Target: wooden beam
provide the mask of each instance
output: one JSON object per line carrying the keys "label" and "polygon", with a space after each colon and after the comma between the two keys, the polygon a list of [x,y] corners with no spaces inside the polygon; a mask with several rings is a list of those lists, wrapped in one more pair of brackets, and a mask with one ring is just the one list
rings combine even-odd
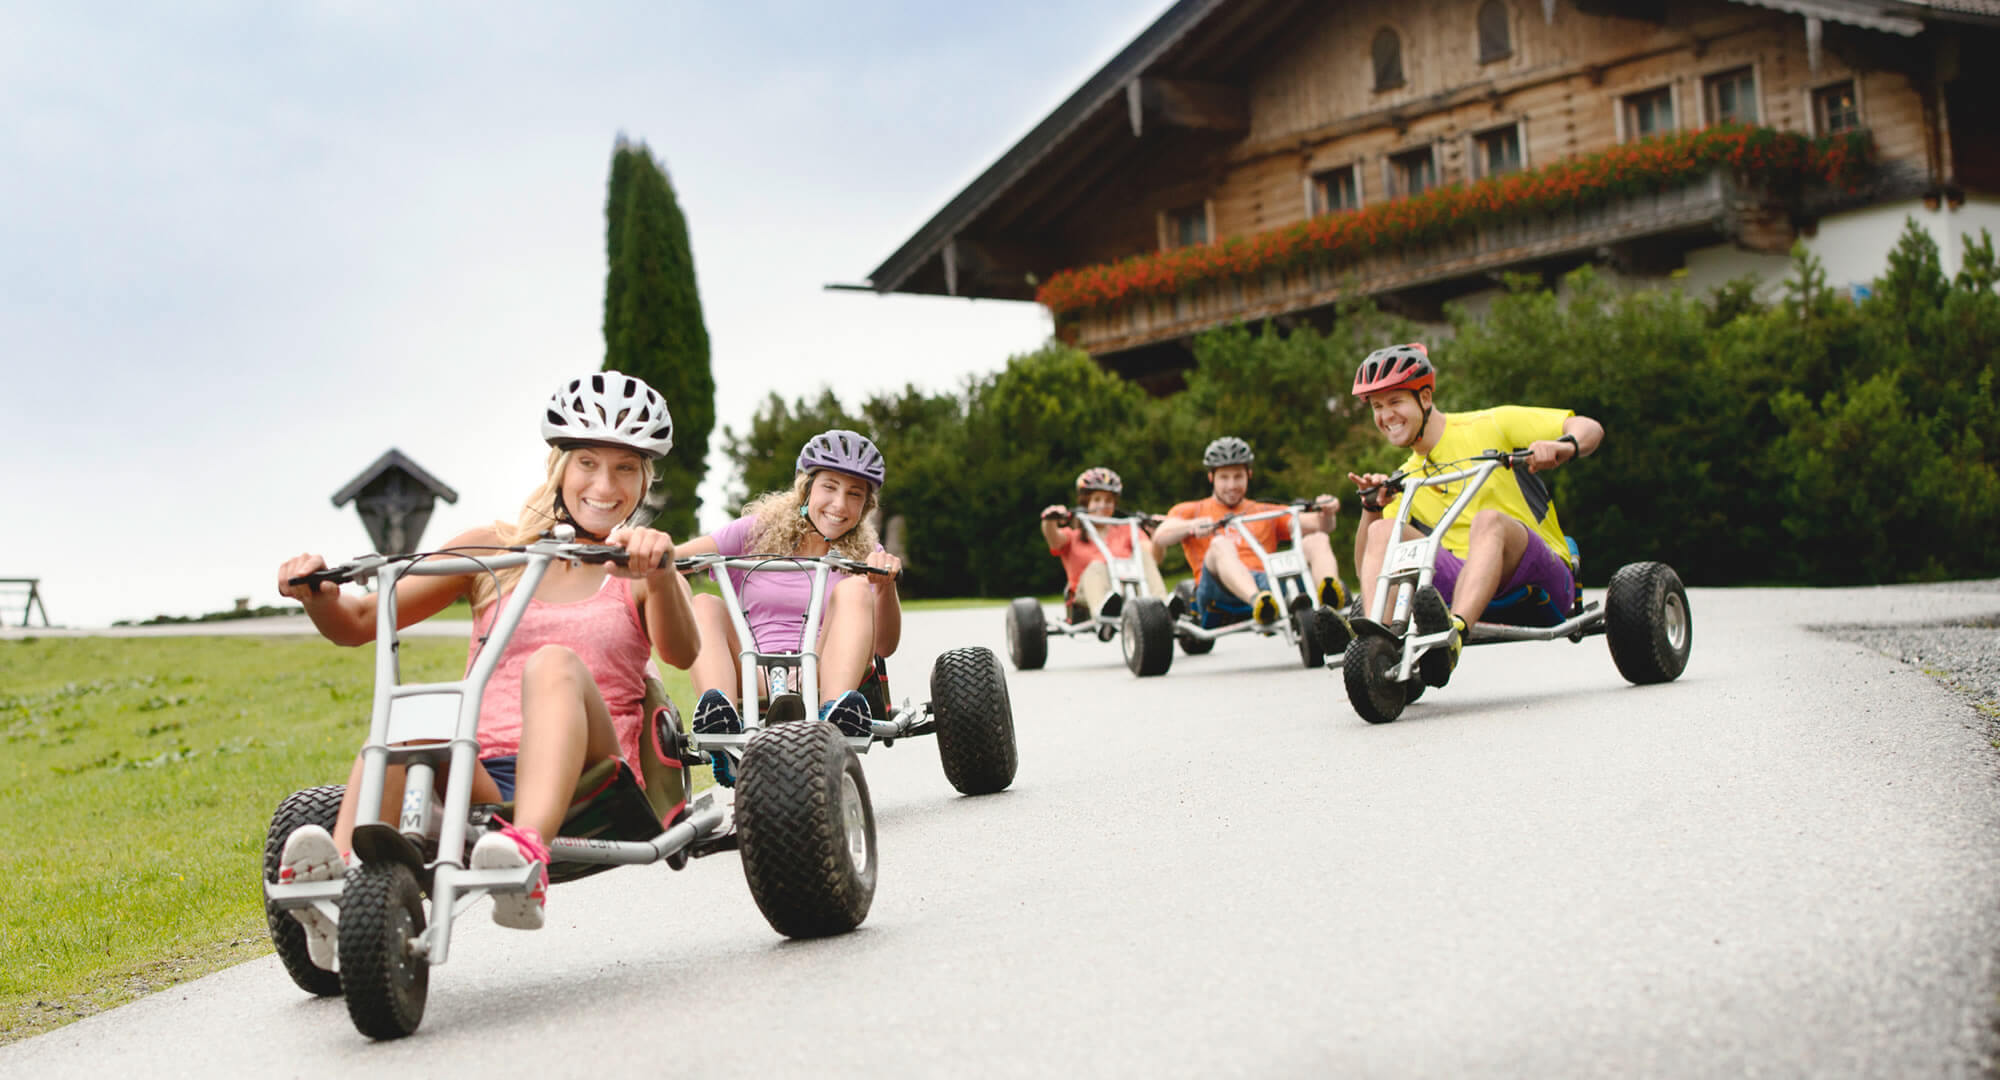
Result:
{"label": "wooden beam", "polygon": [[1242,88],[1220,84],[1141,76],[1127,83],[1126,91],[1129,121],[1133,136],[1138,137],[1150,131],[1173,129],[1235,133],[1249,131],[1249,112],[1247,94]]}
{"label": "wooden beam", "polygon": [[947,239],[941,250],[942,266],[945,283],[946,294],[952,296],[958,295],[957,283],[958,279],[956,249],[957,237],[954,235]]}

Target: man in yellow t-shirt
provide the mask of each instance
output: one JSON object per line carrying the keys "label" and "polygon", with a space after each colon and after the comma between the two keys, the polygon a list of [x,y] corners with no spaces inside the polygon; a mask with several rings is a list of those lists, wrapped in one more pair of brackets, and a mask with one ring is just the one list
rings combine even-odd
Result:
{"label": "man in yellow t-shirt", "polygon": [[[1495,470],[1442,540],[1431,584],[1412,597],[1411,616],[1419,633],[1451,632],[1448,649],[1431,649],[1419,661],[1426,684],[1445,685],[1460,654],[1463,638],[1495,596],[1524,586],[1540,590],[1549,600],[1543,611],[1559,622],[1575,604],[1576,584],[1568,546],[1540,473],[1598,449],[1604,435],[1600,423],[1564,409],[1500,406],[1480,411],[1448,414],[1433,405],[1436,374],[1422,343],[1377,349],[1359,365],[1352,392],[1369,404],[1376,427],[1392,445],[1411,450],[1400,470],[1410,475],[1439,474],[1487,451],[1530,451],[1531,461],[1515,470]],[[1349,476],[1362,490],[1363,522],[1357,533],[1356,554],[1365,604],[1370,604],[1394,523],[1387,517],[1400,494],[1371,502],[1367,491],[1384,483],[1386,475]],[[1427,531],[1462,492],[1461,483],[1420,489],[1413,497],[1410,538]]]}

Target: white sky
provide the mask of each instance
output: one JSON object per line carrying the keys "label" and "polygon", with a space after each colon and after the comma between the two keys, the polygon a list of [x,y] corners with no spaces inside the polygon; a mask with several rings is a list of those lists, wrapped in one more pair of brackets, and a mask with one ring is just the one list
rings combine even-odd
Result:
{"label": "white sky", "polygon": [[369,547],[354,509],[333,510],[329,496],[392,445],[461,494],[431,519],[427,542],[514,512],[541,470],[537,408],[561,379],[601,365],[605,181],[616,135],[646,141],[669,171],[690,225],[719,395],[705,528],[719,525],[721,425],[743,427],[768,391],[795,398],[827,383],[849,404],[908,382],[943,390],[1041,343],[1050,323],[1036,305],[822,292],[824,283],[857,281],[1161,12],[1168,0],[1023,0],[1014,4],[826,3],[24,3],[0,0],[0,507],[0,577],[39,576],[53,620],[76,627],[276,601],[275,566],[300,550],[340,559]]}

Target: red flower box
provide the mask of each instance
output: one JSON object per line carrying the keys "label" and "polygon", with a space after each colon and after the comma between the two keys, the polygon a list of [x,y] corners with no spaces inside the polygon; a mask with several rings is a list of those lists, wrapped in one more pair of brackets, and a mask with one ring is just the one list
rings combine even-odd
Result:
{"label": "red flower box", "polygon": [[1113,306],[1141,297],[1171,295],[1202,283],[1349,260],[1381,250],[1435,242],[1458,233],[1531,215],[1598,204],[1612,199],[1653,193],[1691,183],[1719,167],[1778,191],[1797,191],[1816,184],[1855,190],[1866,181],[1875,154],[1866,131],[1819,139],[1773,129],[1726,126],[1650,138],[1538,169],[1438,188],[1417,197],[1373,205],[1359,211],[1321,216],[1289,227],[1211,244],[1135,256],[1119,262],[1064,270],[1039,287],[1036,299],[1057,315]]}

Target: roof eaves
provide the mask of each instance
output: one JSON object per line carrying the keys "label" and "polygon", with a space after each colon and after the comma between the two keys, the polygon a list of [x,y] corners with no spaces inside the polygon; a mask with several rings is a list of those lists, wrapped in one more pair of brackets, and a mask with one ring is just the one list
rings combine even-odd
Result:
{"label": "roof eaves", "polygon": [[942,248],[946,242],[1008,189],[1012,181],[1055,150],[1090,116],[1121,92],[1126,82],[1147,70],[1205,17],[1232,0],[1179,0],[1106,64],[1086,80],[1075,92],[945,205],[910,238],[868,276],[869,286],[879,293],[893,292]]}
{"label": "roof eaves", "polygon": [[392,448],[384,453],[332,497],[334,507],[339,508],[355,498],[367,485],[384,472],[393,467],[401,468],[447,503],[455,503],[457,498],[455,490],[438,480],[396,449]]}
{"label": "roof eaves", "polygon": [[1913,36],[1923,31],[1923,23],[1916,17],[1888,14],[1881,3],[1857,3],[1846,0],[1734,0],[1738,3],[1757,6],[1903,36]]}

